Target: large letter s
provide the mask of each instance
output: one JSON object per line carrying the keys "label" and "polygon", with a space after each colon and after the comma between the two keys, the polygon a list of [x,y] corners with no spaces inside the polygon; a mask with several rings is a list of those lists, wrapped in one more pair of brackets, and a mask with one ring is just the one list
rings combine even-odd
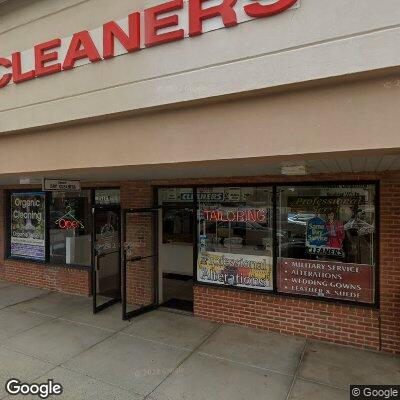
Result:
{"label": "large letter s", "polygon": [[290,8],[297,3],[298,0],[279,0],[273,4],[267,5],[263,5],[259,3],[251,4],[244,6],[245,13],[250,16],[255,18],[259,18],[271,16],[278,14]]}

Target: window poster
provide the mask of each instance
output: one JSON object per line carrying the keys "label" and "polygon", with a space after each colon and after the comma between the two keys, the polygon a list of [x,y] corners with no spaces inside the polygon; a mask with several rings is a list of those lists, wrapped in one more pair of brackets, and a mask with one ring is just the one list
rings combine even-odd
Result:
{"label": "window poster", "polygon": [[[374,232],[374,228],[373,221],[369,221],[372,216],[367,214],[366,196],[362,196],[357,193],[351,194],[335,195],[299,196],[290,196],[287,201],[290,211],[288,214],[288,222],[292,224],[305,225],[305,246],[307,255],[323,257],[334,258],[340,261],[350,261],[348,260],[362,257],[351,257],[354,252],[360,253],[358,243],[354,243],[354,235],[359,240]],[[358,228],[363,229],[354,229],[355,225]]]}
{"label": "window poster", "polygon": [[314,186],[278,187],[279,196],[278,219],[277,229],[280,234],[278,238],[277,287],[279,292],[350,301],[370,304],[374,302],[376,245],[375,238],[375,185],[356,186],[352,185],[334,186]]}
{"label": "window poster", "polygon": [[197,281],[205,283],[266,291],[273,291],[272,207],[271,195],[272,187],[214,187],[198,189],[199,211],[197,215],[198,221],[198,244]]}
{"label": "window poster", "polygon": [[326,220],[318,216],[307,221],[306,242],[307,250],[309,254],[322,255],[334,255],[340,257],[344,257],[343,242],[345,236],[344,225],[342,222],[335,219],[335,215],[333,212],[328,214]]}
{"label": "window poster", "polygon": [[199,282],[233,286],[244,288],[248,288],[268,291],[273,290],[272,267],[272,257],[264,256],[214,252],[199,252],[197,271],[197,278]]}
{"label": "window poster", "polygon": [[45,192],[28,192],[26,193],[12,193],[11,198],[11,219],[10,257],[16,257],[39,261],[45,261],[45,238],[46,234],[45,223]]}

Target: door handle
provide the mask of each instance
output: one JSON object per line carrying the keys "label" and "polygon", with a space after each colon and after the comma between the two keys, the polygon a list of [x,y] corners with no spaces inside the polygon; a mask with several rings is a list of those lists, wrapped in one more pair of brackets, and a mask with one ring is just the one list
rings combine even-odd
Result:
{"label": "door handle", "polygon": [[99,265],[97,256],[96,255],[95,262],[95,270],[98,271],[99,271]]}

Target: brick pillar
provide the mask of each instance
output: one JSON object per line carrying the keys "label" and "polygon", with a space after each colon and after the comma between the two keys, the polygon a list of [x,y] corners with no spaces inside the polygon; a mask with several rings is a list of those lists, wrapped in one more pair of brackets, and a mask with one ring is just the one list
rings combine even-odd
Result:
{"label": "brick pillar", "polygon": [[153,190],[151,186],[145,182],[130,182],[121,184],[120,188],[121,190],[121,208],[145,208],[153,206]]}
{"label": "brick pillar", "polygon": [[381,216],[380,237],[380,297],[381,319],[381,334],[382,350],[392,352],[400,353],[400,182],[387,182],[383,181],[381,185],[381,203],[380,212]]}
{"label": "brick pillar", "polygon": [[5,271],[4,260],[5,256],[4,252],[5,246],[6,225],[4,215],[5,217],[5,192],[4,190],[0,190],[0,280],[5,280]]}
{"label": "brick pillar", "polygon": [[[131,305],[147,305],[153,303],[154,289],[154,258],[149,258],[142,261],[127,263],[127,302]],[[152,232],[152,221],[151,214],[146,213],[144,214],[128,214],[126,224],[127,241],[132,247],[132,254],[142,256],[152,254],[152,250],[153,235],[157,235],[157,232]],[[152,187],[143,182],[137,183],[136,182],[121,185],[121,204],[123,208],[143,208],[152,207],[153,203],[153,194]]]}

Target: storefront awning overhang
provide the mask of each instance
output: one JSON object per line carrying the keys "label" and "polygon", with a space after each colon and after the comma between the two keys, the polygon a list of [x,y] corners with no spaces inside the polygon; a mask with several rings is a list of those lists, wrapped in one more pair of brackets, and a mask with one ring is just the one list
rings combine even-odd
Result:
{"label": "storefront awning overhang", "polygon": [[396,152],[389,152],[385,153],[379,152],[357,153],[352,155],[338,154],[323,154],[308,156],[242,159],[212,161],[185,163],[130,166],[106,168],[72,169],[67,170],[24,172],[16,174],[0,174],[0,185],[10,185],[31,183],[32,184],[40,182],[44,178],[76,179],[85,182],[116,182],[141,180],[154,181],[160,181],[170,179],[222,178],[261,176],[271,176],[285,180],[289,177],[285,174],[285,167],[292,167],[305,166],[306,174],[293,175],[295,179],[301,181],[304,176],[322,174],[359,173],[391,173],[400,170],[400,150]]}

